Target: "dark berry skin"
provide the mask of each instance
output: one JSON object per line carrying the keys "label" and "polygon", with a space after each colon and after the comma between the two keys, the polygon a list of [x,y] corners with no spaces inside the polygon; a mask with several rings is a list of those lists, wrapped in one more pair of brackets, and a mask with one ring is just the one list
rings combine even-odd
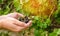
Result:
{"label": "dark berry skin", "polygon": [[24,22],[24,18],[19,18],[19,22],[20,21]]}
{"label": "dark berry skin", "polygon": [[26,16],[24,19],[24,22],[27,23],[28,23],[30,19]]}
{"label": "dark berry skin", "polygon": [[27,23],[31,20],[26,16],[23,18],[19,18],[19,22],[20,21]]}

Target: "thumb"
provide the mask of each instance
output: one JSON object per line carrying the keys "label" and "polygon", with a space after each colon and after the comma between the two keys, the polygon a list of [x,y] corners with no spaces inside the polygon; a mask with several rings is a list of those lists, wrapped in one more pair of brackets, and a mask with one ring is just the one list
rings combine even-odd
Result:
{"label": "thumb", "polygon": [[12,17],[16,19],[18,19],[20,17],[25,17],[21,14],[16,12],[12,13],[11,13],[6,16],[11,17]]}

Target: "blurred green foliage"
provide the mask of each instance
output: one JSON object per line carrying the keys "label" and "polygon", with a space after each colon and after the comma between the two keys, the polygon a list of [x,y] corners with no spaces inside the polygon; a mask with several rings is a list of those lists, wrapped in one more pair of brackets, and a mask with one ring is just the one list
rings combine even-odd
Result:
{"label": "blurred green foliage", "polygon": [[[47,36],[45,35],[50,36],[58,36],[60,33],[60,29],[53,29],[52,33],[51,30],[52,29],[47,27],[51,26],[52,22],[52,20],[50,18],[44,19],[40,17],[36,16],[35,15],[32,19],[33,22],[31,27],[29,29],[35,28],[34,29],[34,35],[37,36]],[[26,13],[25,14],[23,12],[24,12],[21,8],[21,4],[19,4],[19,0],[0,0],[0,15],[5,15],[14,11],[19,11],[17,12],[22,13],[25,15],[29,16],[28,15],[30,14]],[[60,0],[58,0],[57,4],[58,2],[57,9],[55,12],[54,10],[55,14],[54,12],[52,16],[55,18],[55,19],[58,25],[59,23],[60,25]],[[0,36],[2,36],[2,34],[5,36],[8,36],[8,33],[4,34],[6,33],[1,33],[0,32]],[[48,30],[47,31],[47,29],[48,29]],[[50,32],[49,33],[49,31],[50,31]]]}

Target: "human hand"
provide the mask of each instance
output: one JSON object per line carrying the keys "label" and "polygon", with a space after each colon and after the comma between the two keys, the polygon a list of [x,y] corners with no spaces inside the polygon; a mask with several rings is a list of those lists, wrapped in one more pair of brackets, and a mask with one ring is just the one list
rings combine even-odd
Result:
{"label": "human hand", "polygon": [[23,15],[18,13],[12,13],[5,16],[2,16],[2,19],[0,21],[1,28],[3,28],[16,32],[22,31],[23,29],[27,29],[26,28],[31,26],[32,22],[30,21],[27,23],[22,22],[16,19],[20,16],[21,17],[23,17]]}
{"label": "human hand", "polygon": [[16,12],[8,14],[5,16],[11,17],[17,19],[20,17],[26,17],[24,15]]}

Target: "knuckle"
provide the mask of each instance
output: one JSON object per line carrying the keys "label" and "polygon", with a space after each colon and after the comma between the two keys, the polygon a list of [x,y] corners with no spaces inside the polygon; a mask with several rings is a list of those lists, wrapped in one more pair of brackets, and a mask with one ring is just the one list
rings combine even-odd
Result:
{"label": "knuckle", "polygon": [[24,26],[27,25],[23,22],[20,23]]}
{"label": "knuckle", "polygon": [[26,24],[23,22],[21,22],[21,24]]}
{"label": "knuckle", "polygon": [[19,23],[23,25],[25,23],[21,22]]}

